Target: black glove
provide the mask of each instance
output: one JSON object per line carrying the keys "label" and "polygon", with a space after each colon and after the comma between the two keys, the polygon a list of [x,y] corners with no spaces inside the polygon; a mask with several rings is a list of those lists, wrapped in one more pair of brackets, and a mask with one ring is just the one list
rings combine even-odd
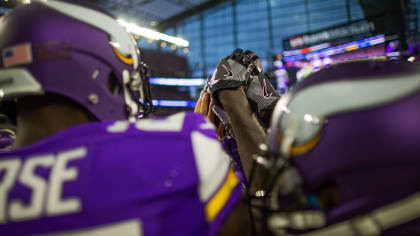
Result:
{"label": "black glove", "polygon": [[261,112],[274,109],[275,104],[279,100],[280,96],[274,88],[266,76],[262,73],[252,76],[251,82],[246,90],[246,95],[253,111],[260,113]]}
{"label": "black glove", "polygon": [[260,113],[259,112],[273,108],[276,102],[280,97],[267,78],[263,73],[261,68],[257,66],[258,57],[253,52],[249,51],[244,52],[240,49],[237,49],[230,55],[222,59],[219,63],[216,70],[211,78],[209,78],[206,88],[215,99],[217,105],[223,108],[217,97],[217,92],[226,89],[234,89],[243,86],[253,111]]}
{"label": "black glove", "polygon": [[221,105],[217,98],[217,93],[222,90],[229,89],[234,89],[238,88],[242,86],[247,87],[251,81],[253,75],[256,75],[260,72],[257,65],[257,61],[258,57],[253,55],[253,53],[249,51],[244,52],[240,49],[237,49],[230,55],[220,60],[220,61],[212,77],[207,80],[208,88],[210,93],[216,101],[220,107]]}
{"label": "black glove", "polygon": [[264,127],[268,127],[269,120],[273,109],[280,96],[271,84],[260,68],[257,64],[258,58],[253,52],[249,51],[244,52],[240,49],[236,49],[230,56],[224,58],[220,61],[216,70],[211,78],[209,78],[208,82],[203,91],[208,91],[216,101],[216,105],[213,110],[216,115],[225,125],[229,126],[229,122],[221,104],[217,98],[217,92],[226,89],[235,89],[244,85],[246,95],[253,111],[257,113],[261,123]]}

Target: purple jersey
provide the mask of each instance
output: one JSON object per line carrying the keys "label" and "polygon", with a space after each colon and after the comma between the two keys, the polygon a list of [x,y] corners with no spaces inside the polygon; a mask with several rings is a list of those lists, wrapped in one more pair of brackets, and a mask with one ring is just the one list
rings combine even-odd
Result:
{"label": "purple jersey", "polygon": [[216,235],[224,221],[241,196],[241,187],[240,180],[231,169],[228,157],[217,140],[213,125],[200,115],[191,113],[180,113],[164,119],[146,119],[131,123],[125,121],[89,123],[60,132],[35,144],[0,155],[0,235],[81,235],[85,236],[102,235],[147,236]]}
{"label": "purple jersey", "polygon": [[226,136],[220,141],[224,150],[228,153],[231,158],[231,162],[235,172],[238,176],[241,176],[241,179],[245,179],[245,175],[240,157],[238,148],[236,140],[232,137],[230,136]]}

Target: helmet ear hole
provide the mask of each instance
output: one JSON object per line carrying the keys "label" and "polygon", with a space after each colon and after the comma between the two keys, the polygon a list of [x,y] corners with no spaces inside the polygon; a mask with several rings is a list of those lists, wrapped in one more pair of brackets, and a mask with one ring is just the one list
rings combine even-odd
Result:
{"label": "helmet ear hole", "polygon": [[114,73],[112,71],[108,76],[108,88],[112,95],[117,96],[121,94],[121,86],[118,79]]}

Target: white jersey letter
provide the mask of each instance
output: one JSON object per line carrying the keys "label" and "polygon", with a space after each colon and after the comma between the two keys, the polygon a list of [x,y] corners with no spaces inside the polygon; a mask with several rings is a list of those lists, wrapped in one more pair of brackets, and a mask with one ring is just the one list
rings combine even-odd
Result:
{"label": "white jersey letter", "polygon": [[59,153],[55,164],[52,170],[50,181],[50,188],[48,194],[47,209],[47,215],[51,216],[60,214],[77,212],[81,210],[81,204],[79,199],[74,197],[65,200],[61,199],[63,184],[66,181],[71,181],[77,179],[78,172],[77,168],[70,168],[66,169],[67,163],[73,160],[83,158],[86,156],[86,148],[82,147],[68,151]]}
{"label": "white jersey letter", "polygon": [[10,159],[6,160],[0,161],[0,173],[5,172],[3,176],[2,180],[0,184],[0,224],[6,222],[6,209],[8,193],[13,185],[17,174],[20,167],[21,163],[20,159]]}
{"label": "white jersey letter", "polygon": [[29,158],[25,163],[23,169],[19,177],[19,182],[25,186],[31,188],[32,192],[30,201],[28,206],[24,206],[21,200],[16,200],[10,203],[9,213],[12,220],[17,221],[30,219],[37,218],[41,216],[44,204],[44,200],[47,186],[46,181],[42,178],[35,175],[35,171],[38,166],[49,167],[53,165],[54,161],[54,155],[46,155]]}

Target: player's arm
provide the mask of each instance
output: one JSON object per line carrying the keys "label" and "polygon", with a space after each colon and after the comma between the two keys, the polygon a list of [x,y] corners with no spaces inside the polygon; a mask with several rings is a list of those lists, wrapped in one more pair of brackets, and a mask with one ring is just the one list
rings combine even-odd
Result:
{"label": "player's arm", "polygon": [[[219,63],[216,70],[208,83],[208,89],[218,106],[224,110],[227,114],[229,122],[238,145],[238,149],[244,172],[247,179],[249,180],[253,163],[253,155],[262,153],[258,147],[266,142],[266,134],[258,119],[257,114],[266,113],[272,109],[277,101],[279,96],[274,89],[262,71],[262,67],[258,58],[253,52],[237,49],[230,55],[222,59]],[[255,178],[259,175],[253,177],[253,186],[251,186],[251,191],[255,190],[259,185]]]}
{"label": "player's arm", "polygon": [[[244,122],[246,127],[253,127],[243,133],[240,131],[234,131],[237,136],[237,140],[242,140],[240,152],[244,153],[242,158],[242,162],[247,162],[247,168],[251,168],[252,162],[252,156],[249,154],[256,153],[252,146],[256,146],[257,143],[261,143],[265,141],[265,132],[256,120],[255,114],[251,110],[246,97],[244,98],[244,93],[242,89],[237,90],[226,90],[226,93],[221,92],[219,99],[222,103],[227,111],[231,114],[231,117],[234,121],[234,128],[239,129]],[[251,224],[252,224],[249,213],[249,207],[245,197],[243,197],[232,210],[218,235],[221,236],[232,236],[236,235],[245,236],[251,235],[252,231]],[[203,92],[195,108],[195,112],[204,115],[214,124],[215,116],[212,110],[214,103],[214,98],[211,98],[207,92]],[[218,135],[221,136],[222,131],[220,128],[221,122],[218,128]],[[253,132],[257,134],[256,136],[250,136]],[[251,137],[251,140],[247,139],[247,135]],[[235,107],[230,107],[234,104],[238,105]],[[230,102],[233,104],[226,104]],[[256,132],[252,130],[258,130]],[[241,147],[247,147],[245,149]]]}
{"label": "player's arm", "polygon": [[234,90],[223,90],[218,93],[218,98],[227,114],[228,114],[231,125],[235,134],[239,152],[246,178],[249,179],[253,162],[253,154],[260,154],[259,145],[266,142],[266,134],[257,119],[256,113],[252,111],[247,98],[242,88],[238,88]]}

